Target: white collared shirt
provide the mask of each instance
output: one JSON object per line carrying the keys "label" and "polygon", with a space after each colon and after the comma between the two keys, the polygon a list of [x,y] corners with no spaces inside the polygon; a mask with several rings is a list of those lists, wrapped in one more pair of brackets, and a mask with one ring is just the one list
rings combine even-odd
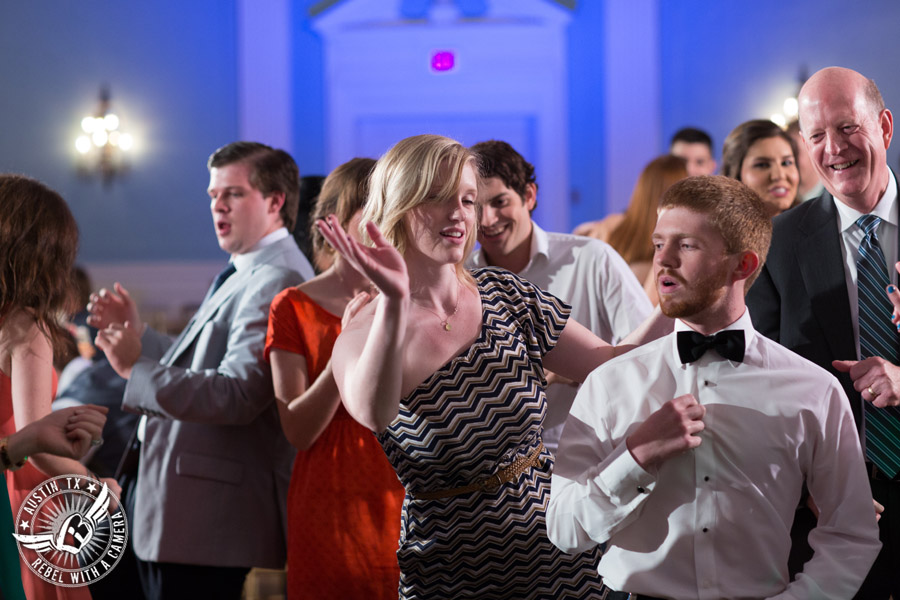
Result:
{"label": "white collared shirt", "polygon": [[890,178],[886,191],[871,213],[862,213],[848,206],[836,198],[832,198],[838,213],[838,224],[841,235],[845,277],[857,355],[858,359],[860,354],[859,339],[858,309],[857,262],[859,258],[859,247],[864,237],[864,232],[855,222],[865,214],[872,214],[882,219],[876,231],[880,245],[885,256],[887,272],[890,281],[896,285],[898,284],[898,274],[894,266],[898,259],[898,226],[897,183],[893,173],[889,170]]}
{"label": "white collared shirt", "polygon": [[[264,248],[291,235],[285,227],[281,227],[264,236],[246,252],[239,254],[232,255],[231,260],[237,270],[239,271],[245,268],[254,262],[255,255]],[[308,279],[307,274],[303,273],[304,277]]]}
{"label": "white collared shirt", "polygon": [[[653,307],[642,287],[627,264],[613,248],[604,242],[591,238],[560,233],[546,232],[532,221],[532,235],[530,259],[526,267],[517,274],[572,306],[571,317],[609,343],[616,344],[645,320],[652,313]],[[547,388],[548,407],[544,422],[543,443],[550,451],[555,453],[560,434],[578,388],[570,385],[556,384]],[[467,259],[467,266],[471,268],[488,266],[484,253],[480,248]]]}
{"label": "white collared shirt", "polygon": [[[694,363],[680,364],[675,332],[603,364],[589,376],[577,396],[563,434],[553,474],[547,522],[550,540],[569,553],[609,541],[598,570],[613,590],[682,599],[767,598],[851,598],[863,580],[881,546],[855,424],[845,395],[834,376],[754,331],[747,311],[728,328],[745,331],[746,349],[744,362],[732,362],[710,350]],[[626,447],[626,437],[667,401],[690,392],[707,410],[699,447],[666,460],[654,475],[642,470]],[[819,526],[809,535],[815,554],[796,581],[789,585],[787,559],[791,544],[790,531],[804,479],[820,509]],[[677,320],[676,332],[690,328]]]}

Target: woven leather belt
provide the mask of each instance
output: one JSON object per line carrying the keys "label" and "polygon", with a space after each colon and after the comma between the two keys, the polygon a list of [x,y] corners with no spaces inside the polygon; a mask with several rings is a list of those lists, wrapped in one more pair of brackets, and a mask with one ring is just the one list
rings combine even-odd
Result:
{"label": "woven leather belt", "polygon": [[522,473],[534,466],[540,466],[540,455],[544,448],[543,443],[541,443],[527,455],[520,457],[507,466],[498,470],[496,474],[485,477],[469,485],[430,492],[419,492],[414,494],[415,499],[433,500],[452,497],[476,491],[494,493],[499,490],[501,486],[509,482],[517,480]]}
{"label": "woven leather belt", "polygon": [[612,590],[604,584],[601,586],[601,593],[600,600],[664,600],[659,598],[644,595],[625,592],[621,592]]}

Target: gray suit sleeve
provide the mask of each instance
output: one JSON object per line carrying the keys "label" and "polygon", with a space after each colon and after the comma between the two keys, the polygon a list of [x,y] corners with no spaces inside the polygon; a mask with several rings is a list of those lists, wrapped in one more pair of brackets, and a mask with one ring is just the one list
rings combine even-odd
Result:
{"label": "gray suit sleeve", "polygon": [[159,360],[164,354],[172,342],[172,338],[169,336],[156,331],[147,326],[141,338],[142,348],[142,356],[155,360]]}
{"label": "gray suit sleeve", "polygon": [[190,352],[190,366],[167,366],[143,356],[134,366],[123,398],[123,407],[130,411],[192,422],[220,425],[237,425],[251,423],[274,399],[269,366],[263,357],[269,306],[275,295],[282,290],[300,282],[300,276],[285,270],[277,270],[277,276],[259,274],[265,281],[253,281],[241,294],[231,318],[226,315],[209,321],[199,335]]}

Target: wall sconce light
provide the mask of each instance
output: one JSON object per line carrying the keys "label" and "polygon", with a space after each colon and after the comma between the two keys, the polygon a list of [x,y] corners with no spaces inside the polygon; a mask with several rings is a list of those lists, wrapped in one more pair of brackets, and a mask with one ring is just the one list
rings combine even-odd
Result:
{"label": "wall sconce light", "polygon": [[82,134],[75,140],[75,146],[80,156],[78,171],[81,175],[88,177],[98,174],[105,184],[109,184],[113,178],[127,170],[128,166],[125,156],[134,144],[133,136],[120,130],[119,117],[110,110],[110,89],[105,86],[101,88],[98,108],[94,115],[85,116],[81,121]]}
{"label": "wall sconce light", "polygon": [[799,110],[798,98],[800,90],[808,78],[807,70],[805,66],[800,69],[797,80],[797,92],[792,96],[787,97],[784,101],[781,113],[775,113],[770,116],[770,120],[785,129],[787,125],[798,118]]}

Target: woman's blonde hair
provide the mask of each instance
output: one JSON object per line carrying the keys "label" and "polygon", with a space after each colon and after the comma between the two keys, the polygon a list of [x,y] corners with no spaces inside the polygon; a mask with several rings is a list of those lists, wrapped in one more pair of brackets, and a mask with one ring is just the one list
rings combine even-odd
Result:
{"label": "woman's blonde hair", "polygon": [[[369,193],[361,223],[370,221],[377,225],[384,236],[401,254],[405,254],[410,241],[404,218],[410,211],[423,204],[444,202],[457,194],[464,168],[468,165],[472,166],[477,176],[478,168],[476,155],[460,143],[448,138],[436,135],[418,135],[401,140],[379,159],[371,175]],[[472,227],[467,233],[463,260],[457,264],[457,270],[462,280],[471,280],[464,266],[465,259],[471,252],[476,240],[476,227]],[[363,231],[364,240],[371,242]]]}

